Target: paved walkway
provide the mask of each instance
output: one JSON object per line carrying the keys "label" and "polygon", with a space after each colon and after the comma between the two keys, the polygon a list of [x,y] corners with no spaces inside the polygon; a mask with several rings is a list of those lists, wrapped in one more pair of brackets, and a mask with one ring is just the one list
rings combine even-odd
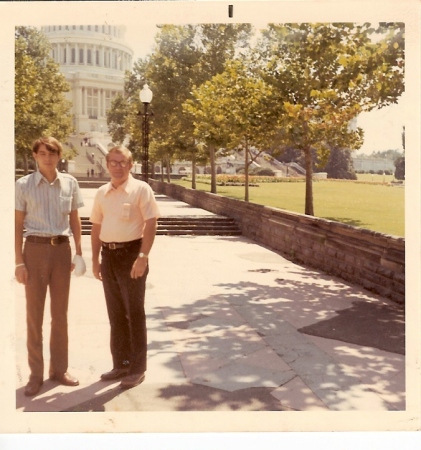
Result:
{"label": "paved walkway", "polygon": [[[404,326],[403,311],[392,302],[330,276],[298,265],[244,237],[227,237],[157,236],[150,260],[151,269],[147,284],[148,368],[145,383],[128,391],[120,390],[118,382],[101,382],[100,374],[111,369],[109,349],[109,328],[101,283],[93,278],[90,265],[90,236],[83,236],[83,254],[89,270],[83,277],[72,277],[71,296],[69,312],[70,363],[69,372],[80,379],[80,386],[71,389],[46,380],[40,393],[34,398],[25,398],[23,391],[29,375],[26,359],[24,293],[22,285],[16,287],[17,372],[16,411],[106,411],[392,411],[405,410]],[[157,196],[162,215],[197,215],[210,213],[164,196]],[[86,205],[80,215],[89,215],[95,190],[82,189]],[[45,357],[48,365],[49,319],[47,302],[45,324]]]}

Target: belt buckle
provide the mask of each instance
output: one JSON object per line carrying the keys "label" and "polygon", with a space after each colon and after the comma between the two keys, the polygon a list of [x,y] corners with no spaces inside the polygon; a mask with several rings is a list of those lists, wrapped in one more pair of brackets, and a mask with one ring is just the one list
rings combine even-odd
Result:
{"label": "belt buckle", "polygon": [[57,236],[53,236],[55,237],[52,237],[50,243],[52,244],[50,245],[57,246],[59,243],[59,237]]}
{"label": "belt buckle", "polygon": [[110,249],[115,250],[117,248],[116,243],[110,243],[109,246]]}

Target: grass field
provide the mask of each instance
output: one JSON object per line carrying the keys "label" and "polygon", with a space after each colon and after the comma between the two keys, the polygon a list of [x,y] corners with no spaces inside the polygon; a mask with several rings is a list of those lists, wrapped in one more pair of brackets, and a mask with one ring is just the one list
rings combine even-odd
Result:
{"label": "grass field", "polygon": [[[315,216],[387,234],[403,237],[405,232],[404,217],[404,188],[385,184],[376,184],[383,181],[383,175],[376,175],[364,174],[360,183],[349,181],[314,181],[313,186],[314,206]],[[260,183],[258,187],[249,187],[250,202],[304,214],[305,182],[298,182],[292,183],[282,182],[280,183]],[[217,194],[241,200],[244,200],[244,186],[217,186]],[[210,185],[203,183],[197,183],[197,189],[210,192]],[[174,182],[187,188],[191,188],[191,181],[180,180]],[[392,180],[392,176],[386,176],[385,182],[387,183]]]}

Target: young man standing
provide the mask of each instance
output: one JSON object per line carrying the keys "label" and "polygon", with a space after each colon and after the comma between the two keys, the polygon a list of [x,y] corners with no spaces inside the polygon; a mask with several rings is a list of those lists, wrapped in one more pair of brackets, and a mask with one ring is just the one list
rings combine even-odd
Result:
{"label": "young man standing", "polygon": [[[130,173],[133,163],[131,152],[123,146],[111,148],[106,157],[107,165],[112,181],[98,189],[95,199],[90,220],[93,224],[91,233],[93,266],[93,274],[97,279],[102,280],[111,330],[110,345],[113,364],[112,370],[101,375],[101,380],[114,380],[124,377],[121,381],[121,387],[127,389],[142,383],[145,377],[147,348],[147,334],[144,304],[145,300],[146,280],[149,269],[148,262],[148,255],[151,250],[156,233],[159,210],[152,190],[148,184],[134,178]],[[101,252],[101,264],[99,259]]]}
{"label": "young man standing", "polygon": [[56,167],[61,157],[62,149],[61,145],[54,137],[43,137],[33,143],[33,154],[38,170],[32,174],[22,177],[16,182],[15,219],[15,246],[16,262],[15,275],[18,282],[25,285],[27,317],[27,338],[28,360],[31,373],[29,381],[25,388],[25,396],[32,396],[38,393],[43,383],[44,375],[43,345],[42,328],[47,287],[50,291],[51,307],[51,320],[50,357],[49,378],[68,386],[75,386],[79,384],[78,380],[67,373],[68,363],[68,330],[67,317],[71,272],[74,268],[71,257],[71,249],[69,238],[73,236],[76,254],[81,256],[81,225],[78,210],[83,204],[78,184],[74,177],[65,173],[59,173]]}

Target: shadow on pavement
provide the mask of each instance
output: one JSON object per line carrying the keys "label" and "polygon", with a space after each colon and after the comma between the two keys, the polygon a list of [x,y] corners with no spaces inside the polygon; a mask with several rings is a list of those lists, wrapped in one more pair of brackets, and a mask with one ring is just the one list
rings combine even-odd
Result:
{"label": "shadow on pavement", "polygon": [[129,411],[208,411],[283,411],[279,401],[269,393],[274,389],[264,388],[254,388],[233,392],[229,392],[205,386],[192,384],[173,385],[151,384],[145,384],[126,391],[122,391],[116,388],[113,396],[111,393],[102,395],[66,409],[65,412],[107,412],[120,410]]}
{"label": "shadow on pavement", "polygon": [[[99,381],[81,389],[76,389],[68,393],[59,392],[46,395],[50,391],[57,387],[57,383],[46,380],[43,385],[39,394],[34,397],[24,397],[24,387],[17,389],[16,394],[16,405],[17,409],[23,408],[22,411],[38,412],[55,411],[66,411],[66,409],[61,410],[55,406],[56,403],[60,405],[70,404],[74,404],[79,402],[84,402],[86,408],[82,411],[105,411],[105,404],[109,402],[121,392],[120,386],[115,387],[115,383],[107,383]],[[89,409],[91,403],[98,409]],[[85,398],[91,399],[85,402],[84,401]]]}
{"label": "shadow on pavement", "polygon": [[379,305],[361,301],[353,302],[353,305],[351,308],[336,312],[337,316],[333,318],[299,329],[300,333],[337,340],[363,346],[373,347],[385,351],[405,355],[405,324],[404,311],[398,308],[387,305]]}

